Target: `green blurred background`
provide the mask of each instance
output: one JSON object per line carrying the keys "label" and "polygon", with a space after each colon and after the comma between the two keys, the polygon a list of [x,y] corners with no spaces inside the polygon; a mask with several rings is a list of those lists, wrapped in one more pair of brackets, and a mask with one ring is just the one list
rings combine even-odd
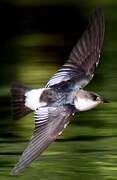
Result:
{"label": "green blurred background", "polygon": [[[9,180],[13,179],[32,180],[35,178],[42,180],[84,180],[87,178],[90,180],[110,180],[117,179],[117,93],[117,22],[117,0],[57,0],[5,0],[0,2],[0,88],[0,166],[0,180]],[[31,164],[20,176],[14,177],[9,175],[10,171],[14,166],[25,147],[33,131],[34,125],[33,114],[27,116],[19,121],[13,121],[11,117],[10,106],[10,86],[13,81],[18,81],[30,87],[41,87],[45,85],[48,80],[65,61],[67,58],[73,46],[87,26],[89,16],[94,8],[98,6],[102,7],[105,15],[106,25],[105,37],[102,54],[99,67],[96,72],[94,79],[87,88],[100,94],[110,101],[110,103],[106,105],[101,105],[95,109],[75,116],[71,124],[57,140],[48,149],[43,155],[40,161],[37,161]]]}

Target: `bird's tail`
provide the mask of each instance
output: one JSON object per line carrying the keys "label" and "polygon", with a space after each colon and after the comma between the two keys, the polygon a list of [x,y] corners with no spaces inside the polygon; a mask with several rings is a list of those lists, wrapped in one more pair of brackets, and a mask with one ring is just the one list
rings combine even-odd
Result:
{"label": "bird's tail", "polygon": [[28,88],[22,85],[17,83],[13,83],[11,87],[11,94],[12,98],[11,99],[12,113],[12,117],[15,121],[15,119],[19,119],[31,112],[32,110],[26,107],[25,104],[25,93],[31,89],[29,88]]}

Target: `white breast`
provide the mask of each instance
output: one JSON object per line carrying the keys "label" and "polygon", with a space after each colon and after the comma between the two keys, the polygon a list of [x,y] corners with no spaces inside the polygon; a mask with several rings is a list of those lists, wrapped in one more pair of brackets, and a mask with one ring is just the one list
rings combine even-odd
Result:
{"label": "white breast", "polygon": [[90,100],[92,99],[79,98],[77,99],[75,99],[74,102],[76,109],[78,109],[80,111],[85,111],[93,108],[98,105],[98,102],[94,101]]}
{"label": "white breast", "polygon": [[25,101],[25,106],[33,110],[35,110],[40,107],[43,106],[47,105],[46,104],[46,102],[40,103],[40,101],[39,100],[42,93],[45,88],[40,88],[42,89],[37,89],[31,90],[25,93],[26,98]]}

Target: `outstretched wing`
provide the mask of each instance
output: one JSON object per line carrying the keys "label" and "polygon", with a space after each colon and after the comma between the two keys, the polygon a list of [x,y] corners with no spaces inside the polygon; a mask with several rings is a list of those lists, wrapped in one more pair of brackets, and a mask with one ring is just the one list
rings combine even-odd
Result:
{"label": "outstretched wing", "polygon": [[57,73],[51,78],[47,84],[47,88],[48,87],[55,85],[64,81],[74,80],[82,87],[86,86],[90,81],[92,78],[94,74],[95,69],[99,62],[100,54],[103,42],[104,36],[105,25],[104,21],[104,17],[101,9],[100,8],[96,8],[94,12],[90,19],[89,24],[86,30],[83,34],[81,38],[77,43],[70,54],[69,58],[68,59],[61,69],[59,69]]}
{"label": "outstretched wing", "polygon": [[53,142],[59,134],[64,128],[68,123],[68,118],[74,111],[71,107],[67,106],[62,106],[58,108],[48,107],[50,108],[45,107],[38,109],[40,110],[35,111],[35,129],[32,137],[28,145],[28,146],[23,153],[19,161],[14,168],[11,173],[12,175],[16,175],[17,174],[21,171],[27,166],[34,160],[38,158],[42,153],[49,145],[49,144]]}

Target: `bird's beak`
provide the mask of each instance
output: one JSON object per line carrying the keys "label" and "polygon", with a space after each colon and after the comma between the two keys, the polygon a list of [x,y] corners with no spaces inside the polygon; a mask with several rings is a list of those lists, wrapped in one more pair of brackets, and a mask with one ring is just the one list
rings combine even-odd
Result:
{"label": "bird's beak", "polygon": [[102,103],[109,103],[109,101],[105,99],[102,99]]}
{"label": "bird's beak", "polygon": [[104,98],[100,97],[97,97],[97,101],[98,100],[102,103],[109,103],[109,101]]}

